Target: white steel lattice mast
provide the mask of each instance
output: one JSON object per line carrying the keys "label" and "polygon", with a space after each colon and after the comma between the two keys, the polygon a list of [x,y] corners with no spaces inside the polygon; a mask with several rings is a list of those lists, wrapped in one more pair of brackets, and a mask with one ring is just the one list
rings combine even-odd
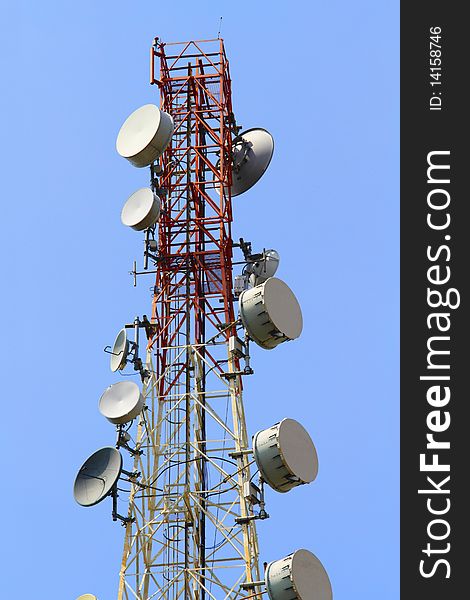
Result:
{"label": "white steel lattice mast", "polygon": [[[122,126],[117,142],[118,152],[137,167],[150,166],[150,187],[138,190],[127,201],[122,212],[122,222],[144,233],[144,264],[139,272],[134,262],[134,285],[139,276],[153,274],[155,278],[151,319],[137,317],[120,331],[110,351],[113,372],[133,366],[143,386],[124,380],[107,388],[100,401],[100,410],[117,428],[116,448],[104,448],[92,455],[78,472],[74,496],[83,506],[91,506],[109,495],[113,500],[113,518],[126,526],[117,600],[179,599],[191,600],[261,598],[266,592],[272,600],[329,600],[332,591],[326,572],[314,555],[304,549],[269,564],[261,575],[255,521],[265,519],[264,482],[281,493],[315,478],[317,469],[316,449],[301,424],[288,418],[255,435],[253,446],[247,432],[242,395],[243,377],[253,374],[250,364],[250,340],[267,350],[300,335],[302,324],[300,308],[288,286],[273,276],[280,258],[274,249],[253,255],[250,243],[231,241],[232,197],[246,191],[262,176],[271,159],[273,147],[271,135],[261,128],[239,133],[232,109],[229,67],[222,39],[166,45],[156,39],[151,50],[151,83],[160,88],[160,108],[147,104],[133,113]],[[126,479],[131,485],[127,515],[118,513],[118,479]],[[241,275],[232,280],[232,248],[241,248],[244,266]],[[233,306],[238,298],[240,317]],[[123,455],[129,470],[123,469]]]}

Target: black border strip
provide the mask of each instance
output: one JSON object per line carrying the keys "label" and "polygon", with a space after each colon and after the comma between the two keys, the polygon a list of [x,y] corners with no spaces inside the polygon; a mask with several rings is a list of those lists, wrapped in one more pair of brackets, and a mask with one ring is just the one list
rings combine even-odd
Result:
{"label": "black border strip", "polygon": [[470,452],[463,440],[470,439],[465,410],[469,397],[466,378],[470,376],[470,353],[467,341],[469,334],[467,307],[470,251],[470,225],[467,221],[470,203],[466,182],[470,169],[468,142],[468,107],[470,100],[466,96],[470,31],[463,14],[464,4],[432,1],[401,4],[401,362],[401,599],[447,600],[464,597],[468,594],[463,577],[469,569],[464,551],[466,520],[466,462]]}

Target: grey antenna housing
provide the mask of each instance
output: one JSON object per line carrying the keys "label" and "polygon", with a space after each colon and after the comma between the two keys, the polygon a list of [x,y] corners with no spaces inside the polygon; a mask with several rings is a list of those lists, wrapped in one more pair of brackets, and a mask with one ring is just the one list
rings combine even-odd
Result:
{"label": "grey antenna housing", "polygon": [[127,335],[126,328],[122,328],[117,335],[111,350],[110,367],[112,372],[124,369],[126,365],[129,352],[130,344]]}
{"label": "grey antenna housing", "polygon": [[117,425],[126,423],[132,420],[139,415],[143,408],[144,404],[144,398],[137,384],[131,381],[122,381],[108,387],[102,395],[99,401],[99,410],[104,417],[112,423]]}
{"label": "grey antenna housing", "polygon": [[160,110],[155,104],[146,104],[133,112],[126,120],[122,126],[117,137],[116,148],[119,154],[133,165],[139,168],[148,166],[161,156],[170,142],[174,129],[173,119],[169,114]]}
{"label": "grey antenna housing", "polygon": [[273,138],[269,132],[262,128],[254,128],[246,131],[237,136],[232,142],[233,161],[231,195],[232,197],[240,195],[252,187],[262,176],[270,164],[274,150],[274,142]]}
{"label": "grey antenna housing", "polygon": [[300,549],[282,559],[269,563],[265,572],[265,583],[270,600],[332,600],[333,596],[331,584],[327,572],[318,558],[311,551]]}
{"label": "grey antenna housing", "polygon": [[293,419],[285,418],[280,422],[267,429],[257,432],[253,438],[253,451],[255,460],[263,480],[273,489],[282,493],[287,492],[300,485],[312,482],[318,474],[318,458],[316,450],[310,435],[300,423]]}
{"label": "grey antenna housing", "polygon": [[132,194],[125,203],[121,212],[121,220],[123,224],[137,231],[142,231],[151,227],[158,221],[161,209],[161,199],[152,189],[148,188],[141,188]]}
{"label": "grey antenna housing", "polygon": [[277,271],[280,261],[280,257],[277,251],[273,249],[269,249],[264,252],[264,258],[256,261],[248,267],[251,274],[249,279],[251,286],[256,286],[274,276]]}
{"label": "grey antenna housing", "polygon": [[239,309],[242,322],[250,337],[262,348],[271,349],[286,341],[298,338],[301,334],[303,325],[302,314],[299,303],[291,290],[282,280],[272,277],[261,284],[242,292],[239,297]]}
{"label": "grey antenna housing", "polygon": [[77,503],[84,507],[88,507],[96,505],[109,495],[120,476],[122,469],[122,457],[119,451],[113,447],[105,447],[98,450],[87,459],[80,469],[76,477],[74,485],[74,497]]}

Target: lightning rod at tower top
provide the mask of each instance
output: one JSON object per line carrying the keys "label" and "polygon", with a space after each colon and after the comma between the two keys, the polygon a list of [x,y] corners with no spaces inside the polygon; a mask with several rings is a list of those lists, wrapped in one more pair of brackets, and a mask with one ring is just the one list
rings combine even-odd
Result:
{"label": "lightning rod at tower top", "polygon": [[[259,349],[270,350],[301,336],[302,314],[298,301],[288,285],[275,276],[281,260],[276,249],[262,247],[273,240],[262,239],[254,252],[251,241],[232,239],[233,198],[251,191],[269,166],[274,150],[273,136],[263,128],[240,129],[233,112],[229,64],[222,39],[167,43],[156,38],[150,51],[150,82],[159,93],[159,105],[147,104],[136,109],[123,123],[117,137],[116,151],[133,166],[142,169],[142,186],[126,200],[121,213],[122,223],[143,235],[143,255],[139,266],[135,260],[131,274],[134,285],[143,277],[152,280],[151,316],[130,314],[128,323],[122,323],[113,343],[106,347],[112,373],[136,376],[115,381],[103,392],[98,403],[99,412],[115,427],[114,443],[94,451],[78,470],[73,489],[75,501],[87,508],[109,498],[112,518],[124,528],[123,554],[117,577],[117,600],[222,600],[226,599],[331,600],[333,591],[326,570],[311,550],[294,548],[288,556],[272,557],[258,546],[257,525],[269,518],[266,506],[269,489],[282,494],[315,480],[318,469],[317,450],[302,424],[283,415],[271,415],[264,429],[251,436],[246,424],[243,397],[243,379],[253,375],[253,361]],[[93,594],[80,595],[79,600],[96,600]],[[122,482],[127,482],[128,491],[122,491]]]}

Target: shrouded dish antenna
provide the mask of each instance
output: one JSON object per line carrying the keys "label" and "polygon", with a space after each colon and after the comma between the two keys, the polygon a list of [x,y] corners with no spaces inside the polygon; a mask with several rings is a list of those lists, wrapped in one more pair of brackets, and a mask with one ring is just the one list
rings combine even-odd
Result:
{"label": "shrouded dish antenna", "polygon": [[318,471],[318,459],[315,447],[308,433],[300,423],[292,419],[287,418],[269,428],[256,433],[253,439],[253,448],[254,456],[262,477],[273,489],[279,492],[286,492],[297,486],[311,482],[316,478]]}
{"label": "shrouded dish antenna", "polygon": [[149,166],[162,154],[170,142],[174,129],[173,119],[169,114],[160,110],[155,104],[147,104],[136,110],[126,119],[119,132],[116,143],[116,148],[119,154],[137,167]]}
{"label": "shrouded dish antenna", "polygon": [[239,308],[242,321],[250,337],[260,346],[266,349],[271,349],[286,341],[298,338],[302,332],[303,322],[300,306],[294,294],[282,280],[272,277],[261,284],[242,292],[239,298]]}
{"label": "shrouded dish antenna", "polygon": [[124,205],[121,212],[121,220],[123,224],[137,231],[142,231],[154,225],[158,220],[160,216],[161,206],[161,201],[158,195],[153,192],[150,188],[141,188],[132,194],[128,199]]}
{"label": "shrouded dish antenna", "polygon": [[144,403],[144,399],[137,384],[131,381],[122,381],[108,387],[102,395],[99,402],[99,410],[104,417],[114,424],[124,424],[132,420],[141,413]]}
{"label": "shrouded dish antenna", "polygon": [[122,470],[122,457],[120,453],[116,448],[110,447],[104,447],[97,451],[88,458],[80,469],[75,480],[74,487],[74,497],[77,503],[85,507],[93,506],[100,502],[109,494],[119,478]]}
{"label": "shrouded dish antenna", "polygon": [[280,261],[280,257],[277,251],[273,249],[269,249],[264,254],[264,258],[250,265],[250,269],[251,273],[250,278],[250,283],[254,286],[264,282],[269,278],[274,276],[277,271]]}
{"label": "shrouded dish antenna", "polygon": [[274,141],[272,136],[267,130],[260,128],[253,128],[242,133],[232,141],[233,162],[232,171],[232,177],[231,196],[233,197],[241,194],[248,190],[259,180],[266,170],[270,163],[274,150]]}
{"label": "shrouded dish antenna", "polygon": [[125,328],[124,328],[119,331],[113,344],[111,352],[110,367],[113,372],[124,369],[129,351],[129,342]]}
{"label": "shrouded dish antenna", "polygon": [[265,582],[270,600],[332,600],[332,588],[327,572],[318,558],[308,550],[300,549],[285,558],[269,563],[265,572]]}
{"label": "shrouded dish antenna", "polygon": [[91,594],[83,594],[76,599],[79,600],[97,600],[97,598],[95,595]]}

